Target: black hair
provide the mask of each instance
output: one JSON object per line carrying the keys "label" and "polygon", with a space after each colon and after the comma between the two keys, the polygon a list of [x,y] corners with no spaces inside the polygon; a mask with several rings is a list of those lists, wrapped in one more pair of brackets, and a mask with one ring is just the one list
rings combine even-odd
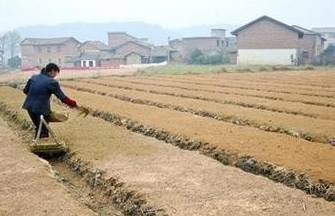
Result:
{"label": "black hair", "polygon": [[59,66],[54,63],[50,63],[45,66],[47,67],[42,68],[41,73],[43,74],[47,74],[52,71],[56,71],[59,72],[60,70]]}

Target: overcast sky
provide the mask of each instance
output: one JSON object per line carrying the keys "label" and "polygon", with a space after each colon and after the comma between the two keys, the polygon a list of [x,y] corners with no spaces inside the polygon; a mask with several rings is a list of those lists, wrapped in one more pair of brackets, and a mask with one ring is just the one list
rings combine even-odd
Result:
{"label": "overcast sky", "polygon": [[335,0],[117,0],[19,0],[0,0],[0,32],[6,31],[18,27],[40,24],[47,24],[52,25],[62,23],[82,21],[87,22],[139,21],[154,24],[159,24],[168,28],[181,27],[203,24],[227,24],[240,25],[250,21],[263,15],[268,15],[278,19],[289,24],[295,24],[307,27],[328,26],[335,26]]}

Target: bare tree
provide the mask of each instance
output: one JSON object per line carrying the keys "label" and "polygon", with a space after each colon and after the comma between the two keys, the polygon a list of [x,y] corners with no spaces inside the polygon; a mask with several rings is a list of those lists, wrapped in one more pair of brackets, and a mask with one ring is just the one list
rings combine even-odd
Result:
{"label": "bare tree", "polygon": [[10,58],[13,58],[15,56],[16,52],[17,49],[21,40],[21,38],[20,33],[14,30],[15,31],[10,31],[6,33],[2,36],[3,45],[4,49],[6,46],[9,50],[10,54]]}
{"label": "bare tree", "polygon": [[4,42],[3,37],[0,37],[0,67],[3,67],[5,63],[4,62]]}

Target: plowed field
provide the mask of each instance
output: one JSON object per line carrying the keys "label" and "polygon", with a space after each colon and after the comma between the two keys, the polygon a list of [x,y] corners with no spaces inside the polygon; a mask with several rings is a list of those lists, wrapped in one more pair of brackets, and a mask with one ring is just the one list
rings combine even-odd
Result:
{"label": "plowed field", "polygon": [[[103,170],[103,177],[106,181],[112,179],[122,182],[122,190],[126,188],[144,195],[146,208],[140,205],[138,212],[144,210],[157,213],[161,210],[170,215],[219,215],[224,210],[232,215],[333,215],[335,210],[334,203],[326,202],[335,200],[335,99],[335,72],[310,72],[285,72],[259,73],[161,76],[138,76],[85,78],[60,81],[62,88],[67,95],[91,110],[90,115],[85,118],[77,116],[77,112],[55,102],[51,103],[54,110],[70,113],[70,119],[62,124],[51,124],[59,138],[66,142],[75,156],[95,169]],[[21,108],[24,97],[22,91],[8,86],[1,86],[0,91],[0,108],[5,115],[10,115],[4,108],[16,111],[20,118],[30,121],[28,115]],[[296,189],[287,187],[293,187],[326,199],[315,199]],[[262,175],[256,176],[247,172]],[[272,181],[283,183],[278,185]]]}
{"label": "plowed field", "polygon": [[[170,145],[165,144],[160,141],[131,132],[124,128],[120,128],[102,120],[89,116],[85,118],[77,117],[75,112],[69,110],[70,120],[62,124],[51,124],[58,136],[68,144],[72,152],[83,160],[88,162],[94,167],[105,171],[104,178],[118,178],[130,188],[143,195],[148,203],[157,209],[161,209],[169,215],[222,215],[223,211],[233,215],[286,215],[294,212],[295,215],[333,215],[335,208],[334,204],[321,199],[315,199],[298,190],[292,189],[280,184],[276,184],[265,178],[246,173],[238,169],[225,166],[210,158],[200,155],[196,152],[184,151]],[[0,87],[0,102],[5,104],[15,111],[19,111],[24,95],[18,90],[7,87]],[[96,103],[101,99],[106,101],[101,104],[108,104],[110,99],[102,96],[97,96],[82,92],[66,89],[69,95],[78,96],[78,99],[98,98],[90,103]],[[65,109],[53,103],[54,110],[60,111]],[[27,119],[24,112],[19,112],[20,118]],[[114,100],[116,111],[119,105]],[[144,113],[143,116],[150,115],[150,113]]]}

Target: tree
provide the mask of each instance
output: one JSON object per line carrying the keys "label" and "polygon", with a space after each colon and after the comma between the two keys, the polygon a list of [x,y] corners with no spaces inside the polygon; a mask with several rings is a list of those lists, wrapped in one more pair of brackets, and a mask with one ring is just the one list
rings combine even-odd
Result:
{"label": "tree", "polygon": [[196,49],[192,51],[189,61],[190,64],[201,64],[201,57],[202,59],[204,55],[201,50],[197,49]]}
{"label": "tree", "polygon": [[10,54],[10,58],[11,58],[15,57],[16,53],[17,48],[18,49],[20,41],[21,41],[21,37],[19,32],[14,30],[15,31],[10,31],[4,34],[2,38],[2,40],[3,46],[5,50],[9,50]]}
{"label": "tree", "polygon": [[13,57],[9,59],[8,60],[8,66],[12,68],[16,68],[15,69],[20,67],[21,65],[21,58],[18,56],[14,56],[16,57]]}
{"label": "tree", "polygon": [[229,61],[225,62],[222,54],[218,52],[207,53],[203,53],[201,50],[197,49],[195,49],[191,54],[189,61],[190,64],[202,64],[206,65],[219,64],[227,63]]}
{"label": "tree", "polygon": [[335,45],[331,45],[319,56],[318,57],[313,63],[316,65],[335,65]]}

